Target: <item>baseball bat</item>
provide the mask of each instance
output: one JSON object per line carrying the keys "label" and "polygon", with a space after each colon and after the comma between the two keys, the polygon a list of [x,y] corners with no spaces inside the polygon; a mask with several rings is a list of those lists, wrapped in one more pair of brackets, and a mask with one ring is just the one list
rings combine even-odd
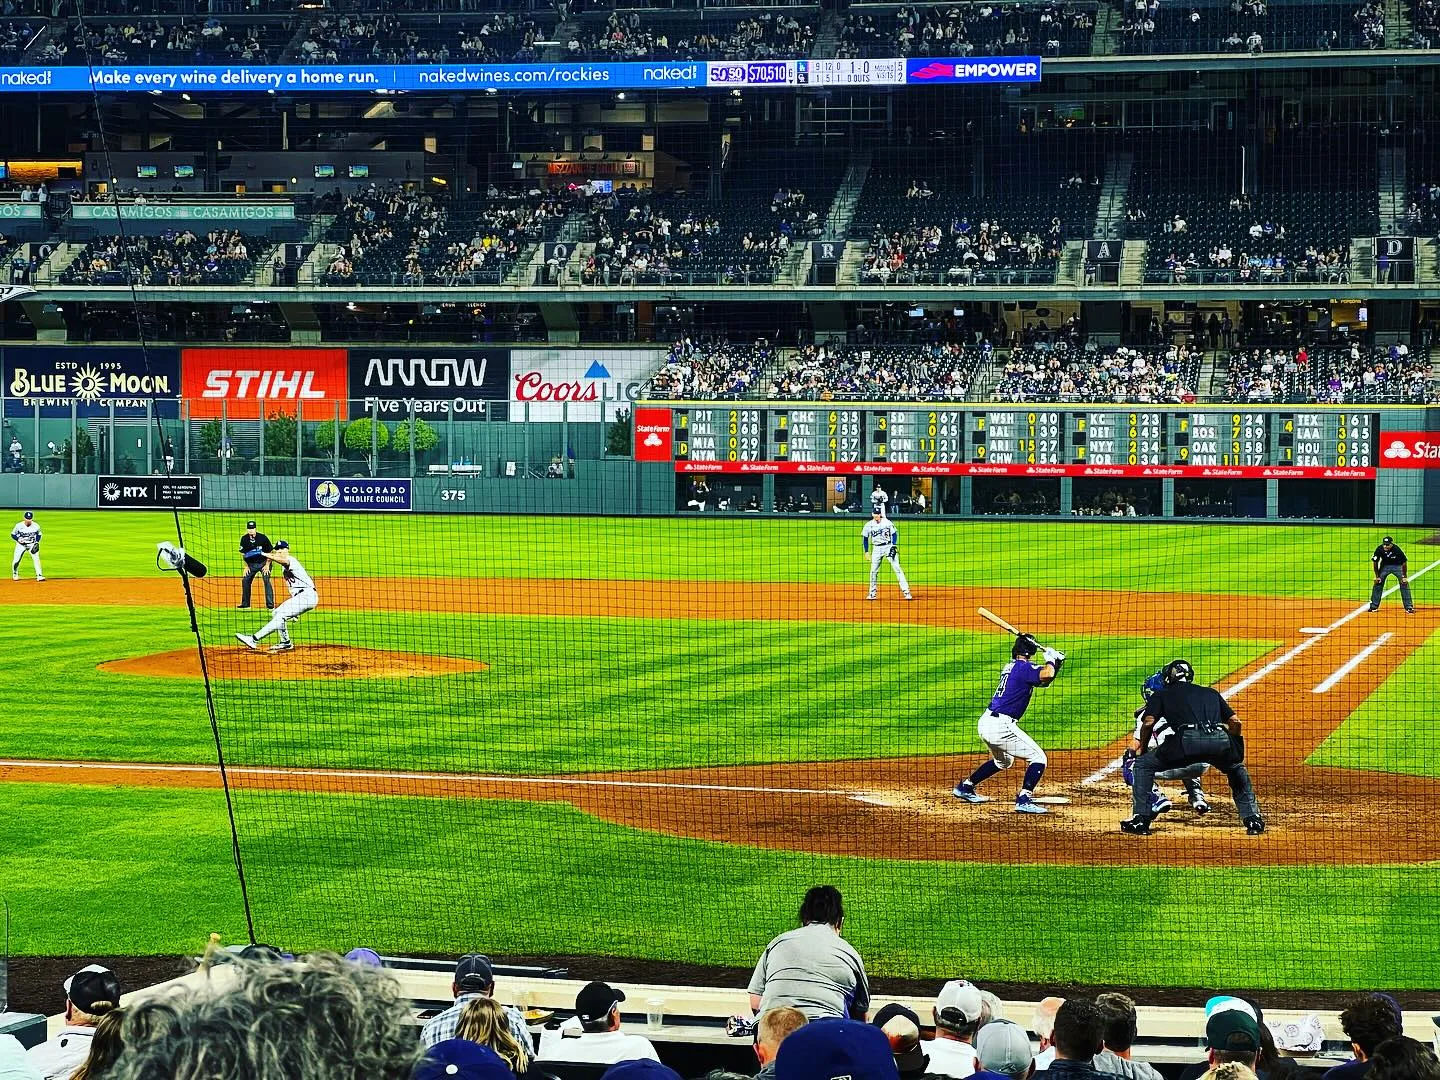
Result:
{"label": "baseball bat", "polygon": [[1019,636],[1021,632],[1008,622],[983,606],[978,608],[977,611],[980,616],[1007,631],[1012,635]]}

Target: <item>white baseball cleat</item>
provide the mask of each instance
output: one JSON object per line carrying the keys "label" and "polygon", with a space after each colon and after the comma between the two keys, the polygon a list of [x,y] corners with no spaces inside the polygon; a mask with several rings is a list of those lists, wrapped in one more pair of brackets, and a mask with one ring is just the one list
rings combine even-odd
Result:
{"label": "white baseball cleat", "polygon": [[292,651],[295,647],[292,641],[281,641],[275,645],[269,650],[272,654],[281,652]]}
{"label": "white baseball cleat", "polygon": [[42,575],[37,575],[35,579],[38,582],[42,582],[47,579]]}
{"label": "white baseball cleat", "polygon": [[239,641],[252,651],[258,651],[260,647],[257,641],[253,636],[238,632],[235,636]]}

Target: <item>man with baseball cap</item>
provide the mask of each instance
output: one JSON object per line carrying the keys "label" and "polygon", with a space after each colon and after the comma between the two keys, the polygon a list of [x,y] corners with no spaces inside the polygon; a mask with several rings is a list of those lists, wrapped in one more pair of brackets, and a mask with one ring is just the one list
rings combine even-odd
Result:
{"label": "man with baseball cap", "polygon": [[828,1018],[811,1022],[790,1035],[781,1046],[777,1059],[776,1080],[834,1080],[839,1077],[847,1077],[851,1080],[898,1080],[899,1075],[889,1039],[879,1028],[857,1021],[835,1018]]}
{"label": "man with baseball cap", "polygon": [[252,583],[257,574],[261,576],[264,590],[267,610],[274,609],[274,594],[269,562],[263,555],[274,550],[272,542],[263,532],[258,532],[256,520],[248,520],[239,542],[239,549],[246,568],[241,587],[241,601],[237,608],[241,610],[248,609],[251,605]]}
{"label": "man with baseball cap", "polygon": [[973,1044],[976,1032],[984,1025],[986,1008],[981,989],[964,980],[952,980],[942,987],[933,1009],[936,1032],[935,1038],[927,1047],[930,1071],[935,1074],[963,1079],[974,1074],[978,1068],[977,1055]]}
{"label": "man with baseball cap", "polygon": [[625,993],[602,982],[591,982],[582,988],[576,997],[575,1016],[563,1024],[558,1031],[544,1031],[537,1059],[552,1061],[610,1064],[633,1059],[659,1060],[659,1055],[648,1039],[621,1031],[620,1003],[626,1000]]}
{"label": "man with baseball cap", "polygon": [[1219,1009],[1211,1013],[1206,1024],[1207,1065],[1211,1069],[1228,1062],[1237,1062],[1253,1070],[1257,1069],[1262,1047],[1261,1036],[1256,1018],[1248,1010],[1236,1007]]}
{"label": "man with baseball cap", "polygon": [[973,1075],[978,1080],[1028,1080],[1035,1072],[1034,1057],[1028,1036],[1021,1026],[1006,1020],[998,1020],[984,1026],[977,1035],[975,1045],[982,1070]]}
{"label": "man with baseball cap", "polygon": [[63,984],[66,992],[65,1025],[57,1035],[29,1050],[30,1062],[45,1080],[67,1080],[88,1058],[95,1027],[103,1016],[119,1006],[121,990],[117,977],[110,970],[98,965],[88,965],[65,980]]}
{"label": "man with baseball cap", "polygon": [[[422,1030],[422,1041],[428,1047],[455,1037],[461,1013],[468,1002],[478,997],[492,997],[495,989],[495,979],[492,966],[488,958],[480,954],[465,954],[457,963],[452,985],[455,1001],[453,1005],[430,1020]],[[506,1006],[505,1011],[510,1032],[525,1048],[533,1048],[533,1042],[522,1013],[513,1006]]]}
{"label": "man with baseball cap", "polygon": [[1386,581],[1392,574],[1397,578],[1402,602],[1407,613],[1414,614],[1414,605],[1409,583],[1407,557],[1401,548],[1393,542],[1393,537],[1386,535],[1372,555],[1373,585],[1368,607],[1371,612],[1377,611],[1381,602]]}

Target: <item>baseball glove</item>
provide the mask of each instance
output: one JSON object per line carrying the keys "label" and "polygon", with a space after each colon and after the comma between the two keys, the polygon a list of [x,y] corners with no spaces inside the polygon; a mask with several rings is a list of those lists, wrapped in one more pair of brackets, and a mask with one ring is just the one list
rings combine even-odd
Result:
{"label": "baseball glove", "polygon": [[28,549],[31,554],[38,554],[40,547],[40,545],[38,541],[28,545]]}
{"label": "baseball glove", "polygon": [[1127,785],[1133,786],[1134,782],[1134,764],[1137,757],[1138,756],[1134,750],[1127,748],[1122,756],[1122,767],[1121,765],[1122,777]]}

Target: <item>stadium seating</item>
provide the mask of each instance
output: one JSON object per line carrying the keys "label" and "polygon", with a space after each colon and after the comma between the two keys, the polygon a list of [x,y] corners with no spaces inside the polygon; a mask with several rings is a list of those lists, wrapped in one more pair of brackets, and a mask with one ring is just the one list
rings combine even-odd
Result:
{"label": "stadium seating", "polygon": [[793,242],[819,235],[821,217],[837,189],[840,174],[837,165],[816,157],[803,189],[780,186],[762,176],[732,177],[719,201],[708,201],[686,193],[649,194],[626,189],[591,201],[590,239],[595,243],[594,252],[581,271],[582,284],[768,284],[774,281]]}
{"label": "stadium seating", "polygon": [[1089,55],[1097,11],[1096,3],[1066,1],[1022,6],[1014,4],[938,5],[856,5],[850,9],[840,31],[836,55],[843,57],[938,56],[1037,54],[1048,56]]}
{"label": "stadium seating", "polygon": [[[68,21],[63,32],[64,64],[142,65],[211,64],[238,62],[278,62],[291,35],[285,21],[225,20],[212,16],[204,19],[179,20],[169,19],[101,20]],[[52,24],[51,45],[62,35],[58,25]]]}
{"label": "stadium seating", "polygon": [[776,360],[776,350],[765,340],[743,345],[720,341],[696,341],[687,337],[673,346],[665,363],[646,386],[646,396],[658,400],[674,399],[741,398],[756,396],[763,374]]}
{"label": "stadium seating", "polygon": [[880,171],[872,173],[860,198],[850,230],[850,239],[870,241],[859,276],[861,284],[1052,284],[1065,238],[1088,233],[1095,215],[1099,188],[1083,179],[1040,174],[1029,191],[1013,183],[997,182],[992,189],[1002,193],[982,196],[971,194],[972,183],[963,176],[946,175],[934,180],[914,177],[913,172]]}
{"label": "stadium seating", "polygon": [[1016,348],[1002,364],[1000,379],[991,396],[992,400],[1014,402],[1082,402],[1187,403],[1195,400],[1202,358],[1200,351],[1182,345],[1139,349],[1120,347],[1103,350],[1091,344],[1077,351],[1062,342],[1054,346],[1040,345]]}
{"label": "stadium seating", "polygon": [[343,246],[325,267],[322,283],[333,286],[498,284],[525,246],[553,236],[567,211],[562,200],[544,195],[463,201],[371,185],[364,193],[347,197],[331,228],[330,239]]}
{"label": "stadium seating", "polygon": [[263,238],[247,235],[235,230],[214,230],[202,236],[189,230],[170,230],[158,235],[99,236],[89,242],[70,266],[60,274],[61,285],[123,285],[129,283],[160,286],[196,285],[219,286],[240,284],[252,273],[255,263],[262,262],[270,245]]}
{"label": "stadium seating", "polygon": [[1412,40],[1408,43],[1413,47],[1430,49],[1440,45],[1440,0],[1411,0],[1411,12]]}
{"label": "stadium seating", "polygon": [[964,400],[971,382],[988,349],[955,345],[839,345],[806,346],[781,364],[770,379],[766,397],[805,400]]}
{"label": "stadium seating", "polygon": [[0,63],[13,64],[18,63],[22,55],[39,37],[44,26],[44,22],[37,20],[0,19]]}
{"label": "stadium seating", "polygon": [[1431,403],[1436,400],[1433,383],[1434,372],[1429,349],[1410,350],[1407,346],[1398,344],[1385,347],[1364,347],[1354,343],[1348,348],[1322,348],[1316,350],[1311,361],[1313,400],[1332,404]]}
{"label": "stadium seating", "polygon": [[1382,3],[1331,3],[1324,0],[1194,0],[1182,4],[1155,0],[1130,0],[1121,5],[1125,13],[1117,33],[1119,50],[1131,54],[1169,54],[1238,52],[1257,53],[1380,47],[1384,38]]}
{"label": "stadium seating", "polygon": [[568,60],[607,61],[646,59],[678,59],[747,60],[808,57],[814,43],[815,31],[820,21],[818,8],[790,8],[771,10],[761,8],[740,16],[703,11],[692,17],[668,13],[662,16],[631,10],[612,12],[607,18],[582,20],[580,30],[565,43]]}
{"label": "stadium seating", "polygon": [[471,21],[406,19],[392,13],[341,14],[320,16],[303,29],[295,60],[332,63],[519,62],[539,60],[540,48],[534,43],[545,38],[550,21],[543,26],[530,16],[509,12]]}

